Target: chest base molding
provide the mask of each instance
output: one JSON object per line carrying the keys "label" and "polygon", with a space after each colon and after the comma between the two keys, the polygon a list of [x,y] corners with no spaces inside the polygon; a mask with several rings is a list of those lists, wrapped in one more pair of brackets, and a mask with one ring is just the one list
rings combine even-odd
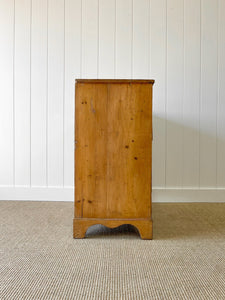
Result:
{"label": "chest base molding", "polygon": [[115,228],[122,225],[127,224],[134,226],[138,231],[142,239],[152,239],[152,221],[150,218],[130,219],[113,219],[91,218],[74,218],[73,221],[73,228],[74,238],[84,238],[87,230],[89,227],[95,225],[100,224],[110,228]]}

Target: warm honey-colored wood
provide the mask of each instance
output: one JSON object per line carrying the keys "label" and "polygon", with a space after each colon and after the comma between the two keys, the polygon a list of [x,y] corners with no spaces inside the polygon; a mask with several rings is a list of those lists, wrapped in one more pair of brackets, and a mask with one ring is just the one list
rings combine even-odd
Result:
{"label": "warm honey-colored wood", "polygon": [[107,169],[107,96],[108,90],[107,85],[103,84],[97,86],[94,84],[76,84],[76,114],[75,118],[76,122],[75,131],[76,140],[75,167],[75,217],[95,217],[102,218],[106,216],[107,212],[107,177],[106,175]]}
{"label": "warm honey-colored wood", "polygon": [[110,227],[114,227],[124,224],[131,224],[137,227],[142,238],[148,239],[152,238],[151,203],[151,167],[152,119],[152,85],[154,81],[150,80],[76,80],[76,86],[75,136],[76,141],[75,162],[75,201],[74,238],[84,237],[87,227],[96,224],[102,224]]}

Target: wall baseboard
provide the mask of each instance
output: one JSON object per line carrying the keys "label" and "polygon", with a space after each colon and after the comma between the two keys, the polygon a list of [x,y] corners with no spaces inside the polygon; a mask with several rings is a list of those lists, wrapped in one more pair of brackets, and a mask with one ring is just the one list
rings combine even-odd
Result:
{"label": "wall baseboard", "polygon": [[0,187],[0,200],[20,200],[29,201],[27,200],[34,201],[73,201],[74,197],[74,191],[73,187]]}
{"label": "wall baseboard", "polygon": [[[4,187],[0,187],[0,200],[8,200],[41,201],[73,201],[74,197],[74,187]],[[205,202],[225,202],[225,189],[169,189],[153,188],[152,195],[152,201],[155,202]]]}
{"label": "wall baseboard", "polygon": [[152,194],[153,202],[210,202],[214,203],[219,202],[225,202],[225,189],[215,189],[208,188],[204,189],[153,189]]}

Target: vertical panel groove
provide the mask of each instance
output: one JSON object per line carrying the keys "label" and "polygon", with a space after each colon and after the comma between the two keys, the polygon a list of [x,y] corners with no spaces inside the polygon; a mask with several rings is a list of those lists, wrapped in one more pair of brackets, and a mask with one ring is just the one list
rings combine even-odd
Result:
{"label": "vertical panel groove", "polygon": [[201,159],[200,155],[201,151],[201,131],[200,133],[201,127],[201,121],[200,123],[201,118],[201,114],[202,96],[202,0],[200,0],[200,63],[199,61],[200,69],[199,78],[200,83],[199,88],[199,177],[198,181],[199,179],[198,185],[200,189],[200,184],[201,180],[200,175],[201,177],[200,167],[200,163]]}
{"label": "vertical panel groove", "polygon": [[184,105],[185,81],[185,0],[183,0],[183,75],[183,87],[182,102],[182,173],[181,171],[182,176],[181,183],[183,189],[184,187]]}
{"label": "vertical panel groove", "polygon": [[150,18],[151,4],[151,0],[149,0],[148,3],[148,21],[147,25],[148,31],[148,37],[147,35],[148,41],[148,49],[147,54],[148,52],[147,58],[147,62],[148,70],[147,75],[148,73],[148,78],[150,78],[151,70],[151,56],[150,52],[151,46],[151,37],[150,22]]}
{"label": "vertical panel groove", "polygon": [[117,11],[117,7],[116,3],[117,5],[117,0],[113,0],[115,1],[115,17],[114,15],[115,19],[115,23],[114,36],[114,78],[116,78],[116,32],[117,34],[116,30],[117,28],[117,24],[116,20],[117,18],[116,15],[117,17],[116,9]]}
{"label": "vertical panel groove", "polygon": [[182,104],[182,181],[181,179],[182,190],[184,187],[184,107],[185,89],[185,72],[186,68],[185,59],[185,20],[186,22],[185,15],[185,0],[183,0],[183,75],[183,87]]}
{"label": "vertical panel groove", "polygon": [[63,173],[62,184],[64,188],[65,176],[65,4],[66,6],[65,1],[67,0],[64,0],[64,4],[63,2],[64,8],[64,22],[63,27],[64,25],[64,35],[63,40],[64,38],[63,45],[64,43],[63,50]]}
{"label": "vertical panel groove", "polygon": [[30,188],[32,183],[32,177],[32,158],[31,152],[32,150],[31,146],[32,138],[31,130],[32,120],[32,98],[31,100],[32,94],[31,80],[32,76],[32,63],[31,59],[32,51],[32,0],[29,1],[31,1],[30,4],[30,129],[29,127],[30,131]]}
{"label": "vertical panel groove", "polygon": [[85,52],[85,41],[84,37],[85,29],[85,20],[86,22],[85,13],[86,0],[81,0],[82,4],[82,75],[81,79],[82,78],[86,76],[85,68],[86,69]]}
{"label": "vertical panel groove", "polygon": [[100,7],[99,3],[99,0],[98,0],[97,5],[97,78],[99,78],[99,5]]}
{"label": "vertical panel groove", "polygon": [[15,187],[15,1],[17,0],[14,0],[13,13],[13,187]]}
{"label": "vertical panel groove", "polygon": [[218,117],[219,97],[219,23],[220,19],[219,10],[219,0],[217,0],[217,91],[216,114],[216,187],[218,187]]}
{"label": "vertical panel groove", "polygon": [[49,25],[49,0],[47,0],[47,41],[46,54],[47,58],[46,71],[47,80],[46,89],[46,185],[48,188],[48,126],[49,128],[48,119],[48,74],[49,54],[48,47],[49,39],[48,41]]}
{"label": "vertical panel groove", "polygon": [[218,21],[218,29],[217,27],[218,33],[218,84],[217,88],[218,92],[218,96],[217,119],[217,188],[225,187],[225,162],[224,158],[225,152],[225,100],[224,102],[225,96],[225,88],[224,84],[225,80],[225,0],[219,0],[218,7],[218,14],[219,12]]}
{"label": "vertical panel groove", "polygon": [[134,5],[133,1],[135,0],[131,0],[131,78],[133,78],[133,62],[134,58],[133,57],[133,31],[134,33],[133,26],[133,13],[134,15],[133,9]]}
{"label": "vertical panel groove", "polygon": [[82,74],[83,60],[82,62],[83,58],[83,9],[82,0],[80,0],[81,6],[81,19],[80,34],[80,78],[82,78]]}
{"label": "vertical panel groove", "polygon": [[165,53],[165,175],[165,189],[167,186],[167,102],[168,96],[167,91],[168,93],[167,84],[168,78],[167,80],[168,72],[168,34],[168,0],[165,0],[166,9],[165,7],[166,13],[166,27],[165,38],[166,42]]}

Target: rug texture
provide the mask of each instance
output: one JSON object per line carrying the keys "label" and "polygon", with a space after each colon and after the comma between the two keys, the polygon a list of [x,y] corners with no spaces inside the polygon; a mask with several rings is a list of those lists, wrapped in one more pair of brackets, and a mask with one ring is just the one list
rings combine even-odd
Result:
{"label": "rug texture", "polygon": [[153,203],[153,240],[141,240],[137,231],[133,227],[125,225],[115,229],[108,229],[100,225],[96,225],[87,230],[86,239],[76,240],[72,238],[73,202],[62,202],[2,201],[0,205],[1,237],[0,246],[1,250],[0,263],[0,299],[105,299],[208,299],[225,300],[225,203],[212,204],[198,203],[169,204]]}

